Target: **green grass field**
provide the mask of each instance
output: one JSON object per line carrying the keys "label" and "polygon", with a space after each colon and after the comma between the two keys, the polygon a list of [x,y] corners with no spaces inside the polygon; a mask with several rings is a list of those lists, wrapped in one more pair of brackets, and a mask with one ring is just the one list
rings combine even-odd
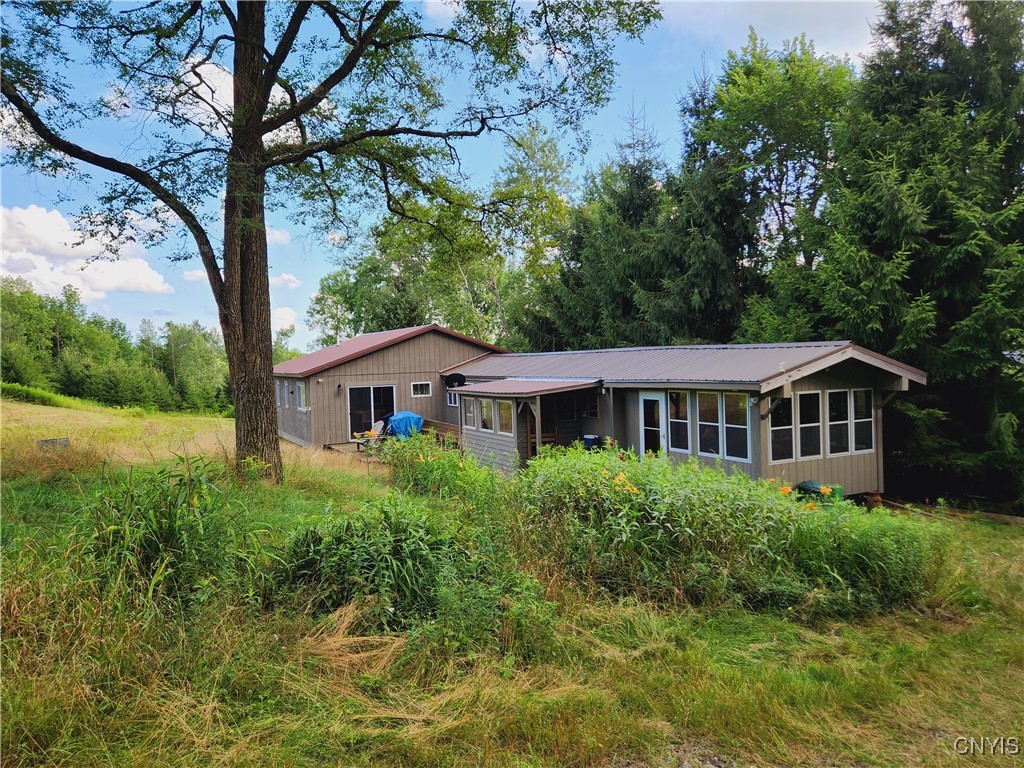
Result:
{"label": "green grass field", "polygon": [[[527,660],[506,645],[445,651],[429,630],[382,632],[366,618],[375,606],[358,600],[325,615],[299,590],[259,599],[233,586],[274,567],[292,533],[357,514],[392,491],[384,467],[341,454],[285,448],[287,482],[277,487],[226,478],[217,470],[232,453],[231,422],[223,419],[52,408],[4,400],[2,404],[2,761],[5,766],[321,766],[698,766],[936,766],[1020,764],[1021,755],[962,756],[953,748],[956,737],[1024,737],[1024,528],[972,518],[920,519],[920,526],[949,526],[960,552],[976,565],[979,598],[970,604],[937,601],[856,619],[802,621],[784,611],[753,612],[728,602],[696,607],[688,600],[649,602],[587,586],[539,557],[522,559],[552,605],[554,628],[542,652]],[[98,563],[96,542],[119,532],[99,525],[111,489],[169,469],[179,456],[201,454],[213,462],[215,488],[230,504],[233,535],[247,531],[245,571],[196,581],[187,606],[140,590],[119,591]],[[403,488],[396,499],[450,522],[451,542],[479,546],[467,533],[480,513],[463,493],[428,496]],[[70,437],[67,450],[40,451],[36,439]]]}

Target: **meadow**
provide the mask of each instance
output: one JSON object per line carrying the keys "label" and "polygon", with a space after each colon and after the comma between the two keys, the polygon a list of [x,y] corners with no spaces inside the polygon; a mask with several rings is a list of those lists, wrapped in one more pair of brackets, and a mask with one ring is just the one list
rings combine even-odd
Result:
{"label": "meadow", "polygon": [[[62,407],[2,401],[2,679],[0,747],[3,765],[127,765],[662,766],[685,765],[926,766],[1018,764],[1020,755],[960,756],[954,740],[1024,736],[1024,527],[938,511],[868,512],[828,495],[796,499],[791,489],[609,451],[572,450],[543,456],[510,480],[427,438],[389,445],[377,459],[284,446],[287,480],[279,487],[227,473],[231,420],[112,409],[69,401]],[[37,439],[70,437],[67,449],[39,449]]]}

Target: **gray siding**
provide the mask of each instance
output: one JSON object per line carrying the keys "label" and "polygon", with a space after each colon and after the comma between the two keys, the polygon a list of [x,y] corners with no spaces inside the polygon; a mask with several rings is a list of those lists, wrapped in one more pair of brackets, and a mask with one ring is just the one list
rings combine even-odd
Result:
{"label": "gray siding", "polygon": [[278,403],[278,431],[280,436],[301,445],[312,445],[312,409],[299,410],[297,406],[298,384],[305,382],[308,401],[310,389],[308,380],[304,379],[281,377],[275,377],[275,399]]}
{"label": "gray siding", "polygon": [[[279,431],[286,437],[305,444],[322,445],[342,443],[352,440],[349,418],[349,388],[362,386],[393,386],[395,390],[395,411],[407,410],[420,414],[426,419],[457,424],[457,413],[446,405],[446,391],[438,371],[479,355],[486,350],[475,344],[440,333],[429,332],[315,374],[308,379],[307,392],[309,411],[305,416],[308,426],[300,426],[294,416],[290,420],[279,414]],[[428,397],[412,397],[411,390],[413,382],[430,382],[432,394]]]}
{"label": "gray siding", "polygon": [[[517,417],[518,404],[515,400],[503,399],[513,404],[513,435],[501,434],[496,431],[498,415],[497,398],[474,398],[478,400],[492,400],[495,430],[462,427],[461,431],[463,448],[485,463],[507,472],[512,472],[519,468],[520,462],[518,434],[520,421]],[[477,405],[477,419],[479,420],[479,405]],[[460,413],[462,410],[462,402],[460,398]]]}
{"label": "gray siding", "polygon": [[[827,455],[827,423],[822,425],[823,457],[770,463],[768,420],[761,423],[765,425],[759,439],[763,477],[774,477],[779,482],[796,484],[810,479],[841,486],[847,495],[883,490],[882,455],[882,410],[877,407],[883,394],[877,388],[880,377],[867,366],[854,362],[838,365],[827,371],[812,375],[792,383],[793,393],[805,392],[869,388],[873,390],[874,418],[874,450],[870,452],[846,454],[832,457]],[[766,413],[769,406],[767,397],[760,403],[761,413]],[[825,414],[826,404],[822,401],[823,420],[828,420]]]}

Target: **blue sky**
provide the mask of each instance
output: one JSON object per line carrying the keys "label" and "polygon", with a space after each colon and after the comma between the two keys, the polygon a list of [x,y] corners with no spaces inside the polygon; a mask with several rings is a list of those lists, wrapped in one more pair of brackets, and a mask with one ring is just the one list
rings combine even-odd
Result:
{"label": "blue sky", "polygon": [[[663,143],[665,157],[674,162],[680,150],[677,104],[698,71],[705,66],[714,74],[728,50],[741,48],[751,26],[773,49],[804,32],[820,52],[849,57],[854,66],[871,47],[870,23],[878,9],[873,2],[664,2],[663,20],[640,40],[620,43],[615,53],[620,69],[610,103],[588,121],[590,144],[588,152],[573,166],[576,180],[614,153],[615,140],[625,134],[625,118],[633,111],[643,111],[647,124]],[[74,216],[94,192],[86,187],[68,188],[50,180],[31,177],[18,167],[7,166],[0,170],[0,191],[3,273],[25,277],[42,292],[56,294],[66,282],[79,288],[90,311],[121,319],[134,332],[143,319],[184,323],[197,319],[205,325],[217,327],[215,306],[198,261],[170,262],[170,247],[126,246],[117,262],[88,259],[100,252],[97,244],[87,242],[75,248]],[[337,267],[338,251],[279,216],[268,221],[272,302],[275,326],[296,323],[295,345],[305,349],[312,340],[303,319],[320,277]],[[465,145],[462,164],[481,185],[491,178],[504,149],[496,142],[483,137]],[[426,2],[423,13],[440,21],[449,10],[440,2]],[[93,74],[85,68],[72,76],[86,88]],[[61,192],[71,193],[75,202],[57,202]]]}

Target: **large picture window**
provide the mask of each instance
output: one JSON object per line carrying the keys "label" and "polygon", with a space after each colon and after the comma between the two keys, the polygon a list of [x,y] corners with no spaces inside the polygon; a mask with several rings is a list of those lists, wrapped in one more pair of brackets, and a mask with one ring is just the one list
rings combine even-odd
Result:
{"label": "large picture window", "polygon": [[798,455],[801,459],[821,457],[822,453],[821,426],[821,397],[819,392],[800,392],[798,396],[798,432],[799,450]]}
{"label": "large picture window", "polygon": [[769,405],[771,409],[770,422],[770,462],[776,462],[790,461],[794,459],[794,425],[793,402],[792,398],[771,398]]}
{"label": "large picture window", "polygon": [[463,397],[464,411],[464,419],[463,423],[466,428],[475,429],[477,424],[476,409],[477,400],[473,398]]}
{"label": "large picture window", "polygon": [[705,455],[716,456],[720,455],[720,397],[718,393],[699,392],[697,396],[698,414],[698,453]]}
{"label": "large picture window", "polygon": [[494,427],[493,420],[493,402],[488,399],[481,399],[479,402],[480,414],[479,412],[480,422],[479,429],[484,430],[492,431]]}
{"label": "large picture window", "polygon": [[682,391],[670,391],[669,396],[669,447],[671,451],[689,452],[688,392]]}

